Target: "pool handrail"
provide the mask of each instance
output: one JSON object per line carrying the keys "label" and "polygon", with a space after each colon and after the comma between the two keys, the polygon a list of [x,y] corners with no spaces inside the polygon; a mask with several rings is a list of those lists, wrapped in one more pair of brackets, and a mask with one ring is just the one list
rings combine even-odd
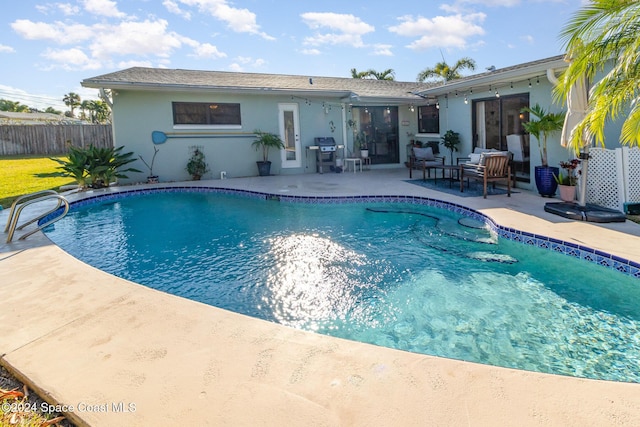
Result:
{"label": "pool handrail", "polygon": [[[64,204],[63,213],[40,225],[35,229],[21,236],[18,240],[23,240],[65,216],[69,210],[69,203],[65,197],[52,190],[45,190],[19,197],[12,205],[5,231],[8,232],[6,243],[11,243],[16,229],[21,230],[26,226],[40,220],[48,215],[57,211]],[[16,228],[22,210],[29,205],[54,198],[58,200],[56,207],[40,215],[17,227]],[[18,206],[18,202],[30,198],[32,199],[24,202]],[[37,198],[31,198],[37,195],[41,195],[46,194]]]}

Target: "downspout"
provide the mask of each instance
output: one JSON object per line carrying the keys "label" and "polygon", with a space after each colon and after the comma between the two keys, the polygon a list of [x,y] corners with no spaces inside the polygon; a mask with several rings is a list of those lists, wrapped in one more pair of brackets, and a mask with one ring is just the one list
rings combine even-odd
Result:
{"label": "downspout", "polygon": [[[111,121],[112,135],[112,139],[113,147],[117,147],[116,142],[116,136],[114,119],[113,114],[113,100],[108,97],[106,92],[105,92],[104,88],[100,88],[99,91],[101,97],[104,101],[109,107],[111,111]],[[116,94],[112,90],[112,96]]]}
{"label": "downspout", "polygon": [[551,82],[553,86],[556,86],[558,84],[558,80],[555,74],[555,70],[553,69],[547,69],[546,72],[547,79]]}
{"label": "downspout", "polygon": [[112,109],[113,105],[113,104],[112,100],[108,97],[103,87],[99,89],[100,95],[100,96],[104,101],[104,102],[108,104],[109,108]]}
{"label": "downspout", "polygon": [[[342,155],[342,159],[347,158],[347,146],[348,142],[347,137],[347,130],[348,126],[347,121],[347,115],[346,111],[348,106],[342,103],[341,107],[342,131],[343,144]],[[343,168],[344,166],[344,160],[343,162]],[[355,169],[355,163],[354,165],[354,171]]]}

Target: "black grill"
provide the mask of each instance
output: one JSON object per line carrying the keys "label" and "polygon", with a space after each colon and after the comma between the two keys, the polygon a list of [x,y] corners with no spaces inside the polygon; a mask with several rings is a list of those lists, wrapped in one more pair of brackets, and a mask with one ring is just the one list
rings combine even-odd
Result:
{"label": "black grill", "polygon": [[316,153],[316,157],[317,169],[319,173],[323,173],[323,165],[336,166],[335,156],[336,146],[335,139],[332,137],[314,137],[314,144],[319,147]]}

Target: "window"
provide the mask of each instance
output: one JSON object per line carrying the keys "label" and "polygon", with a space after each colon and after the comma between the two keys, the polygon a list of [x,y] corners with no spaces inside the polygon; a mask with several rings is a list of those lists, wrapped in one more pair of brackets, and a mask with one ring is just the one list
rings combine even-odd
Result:
{"label": "window", "polygon": [[439,134],[439,109],[434,105],[430,105],[426,106],[418,106],[418,133],[428,133]]}
{"label": "window", "polygon": [[239,127],[241,124],[240,103],[202,103],[180,102],[172,102],[174,125],[199,125],[230,126]]}

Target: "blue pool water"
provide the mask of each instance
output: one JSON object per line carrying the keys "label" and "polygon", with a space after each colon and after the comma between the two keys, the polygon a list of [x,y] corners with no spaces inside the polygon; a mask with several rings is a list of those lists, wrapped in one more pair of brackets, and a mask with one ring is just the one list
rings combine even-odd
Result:
{"label": "blue pool water", "polygon": [[46,232],[52,240],[74,256],[112,274],[160,290],[233,311],[303,329],[402,350],[534,371],[640,383],[640,290],[637,279],[571,257],[495,237],[478,221],[444,210],[416,204],[386,203],[316,205],[273,201],[218,194],[173,192],[132,196],[77,208]]}

